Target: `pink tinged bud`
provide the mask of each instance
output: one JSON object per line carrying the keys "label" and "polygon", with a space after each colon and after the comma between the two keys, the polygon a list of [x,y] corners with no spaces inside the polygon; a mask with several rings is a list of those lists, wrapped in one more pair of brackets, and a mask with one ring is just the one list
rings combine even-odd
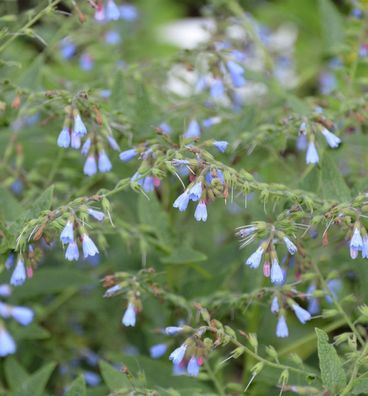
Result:
{"label": "pink tinged bud", "polygon": [[30,266],[29,266],[26,268],[27,278],[31,279],[33,276],[33,268]]}
{"label": "pink tinged bud", "polygon": [[202,366],[204,362],[202,357],[198,357],[197,360],[198,364],[201,366]]}
{"label": "pink tinged bud", "polygon": [[269,262],[268,261],[264,263],[263,268],[263,273],[266,278],[270,277],[271,271],[271,267]]}
{"label": "pink tinged bud", "polygon": [[101,22],[105,20],[105,14],[103,5],[101,4],[102,5],[98,5],[95,14],[95,20],[99,22]]}
{"label": "pink tinged bud", "polygon": [[156,188],[160,186],[161,182],[159,178],[154,177],[153,184],[154,182],[154,187],[156,187]]}

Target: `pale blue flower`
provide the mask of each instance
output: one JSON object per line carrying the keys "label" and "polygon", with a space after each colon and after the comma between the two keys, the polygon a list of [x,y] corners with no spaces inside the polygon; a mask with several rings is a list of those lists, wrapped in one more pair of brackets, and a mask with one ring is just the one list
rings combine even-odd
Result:
{"label": "pale blue flower", "polygon": [[319,161],[319,156],[314,143],[312,140],[311,142],[309,142],[306,155],[306,163],[309,164],[317,164]]}
{"label": "pale blue flower", "polygon": [[276,257],[272,260],[271,271],[271,282],[275,284],[279,284],[283,283],[284,279],[284,276],[281,268]]}
{"label": "pale blue flower", "polygon": [[14,340],[4,327],[0,327],[0,356],[3,357],[16,352],[16,344]]}
{"label": "pale blue flower", "polygon": [[0,302],[0,315],[1,317],[6,319],[10,317],[11,311],[10,306],[2,302]]}
{"label": "pale blue flower", "polygon": [[120,11],[118,7],[113,0],[107,0],[106,9],[105,13],[107,20],[118,20],[120,17]]}
{"label": "pale blue flower", "polygon": [[220,123],[222,119],[218,116],[214,116],[216,117],[211,117],[203,120],[202,123],[203,127],[208,128],[212,126]]}
{"label": "pale blue flower", "polygon": [[3,297],[9,297],[11,294],[11,287],[7,284],[1,284],[0,287],[0,296]]}
{"label": "pale blue flower", "polygon": [[112,165],[109,159],[109,158],[104,150],[103,150],[99,153],[98,164],[98,168],[101,173],[105,173],[110,171],[112,169]]}
{"label": "pale blue flower", "polygon": [[107,289],[104,294],[104,297],[111,297],[121,291],[122,287],[120,284],[117,284]]}
{"label": "pale blue flower", "polygon": [[221,79],[216,78],[213,82],[210,87],[210,95],[215,99],[220,99],[224,97],[225,93],[225,88],[223,83]]}
{"label": "pale blue flower", "polygon": [[15,268],[13,272],[10,280],[10,284],[14,286],[17,286],[21,285],[25,282],[26,278],[26,273],[24,261],[20,258],[19,257]]}
{"label": "pale blue flower", "polygon": [[109,144],[112,149],[116,151],[120,151],[120,148],[117,142],[113,136],[109,135],[107,138]]}
{"label": "pale blue flower", "polygon": [[288,334],[288,329],[286,321],[284,316],[282,315],[279,316],[276,329],[276,336],[280,338],[283,338],[288,337],[289,333]]}
{"label": "pale blue flower", "polygon": [[328,145],[332,148],[337,148],[341,142],[341,139],[327,129],[325,128],[324,127],[321,131],[321,132],[325,138]]}
{"label": "pale blue flower", "polygon": [[71,58],[72,58],[76,51],[76,47],[74,43],[68,38],[64,38],[60,43],[60,52],[63,59],[68,60]]}
{"label": "pale blue flower", "polygon": [[119,157],[121,161],[127,162],[131,161],[137,154],[137,152],[135,148],[127,150],[126,150],[120,153]]}
{"label": "pale blue flower", "polygon": [[136,323],[136,313],[134,305],[131,303],[129,303],[127,308],[123,316],[122,320],[122,324],[127,327],[132,326],[130,327],[134,327]]}
{"label": "pale blue flower", "polygon": [[154,346],[150,347],[150,355],[153,359],[157,359],[161,357],[166,353],[168,345],[164,343],[159,343],[161,344],[152,345]]}
{"label": "pale blue flower", "polygon": [[206,222],[207,218],[207,207],[204,201],[200,201],[197,206],[194,215],[196,221],[201,221]]}
{"label": "pale blue flower", "polygon": [[279,307],[278,299],[277,296],[274,296],[272,300],[271,307],[271,312],[274,313],[278,313],[280,308]]}
{"label": "pale blue flower", "polygon": [[364,237],[363,235],[362,241],[363,239],[362,252],[362,258],[368,258],[368,237],[366,234]]}
{"label": "pale blue flower", "polygon": [[229,72],[232,82],[233,86],[236,88],[242,87],[245,85],[244,70],[242,66],[241,66],[237,63],[232,61],[228,61],[227,64],[227,68]]}
{"label": "pale blue flower", "polygon": [[63,244],[67,244],[73,242],[74,240],[74,228],[73,221],[68,220],[63,230],[60,235],[60,239]]}
{"label": "pale blue flower", "polygon": [[198,364],[198,360],[197,358],[193,356],[189,361],[188,363],[187,370],[189,375],[192,376],[198,376],[200,368],[200,365]]}
{"label": "pale blue flower", "polygon": [[64,148],[68,148],[70,145],[71,139],[69,131],[69,128],[65,127],[64,126],[60,133],[57,140],[57,145],[60,147]]}
{"label": "pale blue flower", "polygon": [[154,183],[154,177],[150,176],[146,176],[143,180],[143,182],[142,186],[145,192],[150,192],[154,191],[155,186]]}
{"label": "pale blue flower", "polygon": [[193,119],[192,119],[189,124],[187,129],[183,136],[187,139],[194,139],[199,138],[201,134],[200,127],[197,121]]}
{"label": "pale blue flower", "polygon": [[296,147],[298,151],[303,151],[307,149],[308,142],[307,139],[306,135],[303,134],[298,136],[296,144]]}
{"label": "pale blue flower", "polygon": [[80,137],[82,137],[87,134],[87,129],[83,122],[79,113],[76,113],[74,117],[74,121],[73,132]]}
{"label": "pale blue flower", "polygon": [[165,134],[167,134],[171,133],[172,129],[170,125],[168,123],[164,122],[162,122],[159,126],[160,130]]}
{"label": "pale blue flower", "polygon": [[29,325],[32,321],[34,316],[34,312],[29,308],[20,306],[16,306],[11,308],[11,316],[19,323],[24,326],[25,326]]}
{"label": "pale blue flower", "polygon": [[293,242],[286,236],[283,239],[286,246],[290,254],[293,255],[297,252],[297,248]]}
{"label": "pale blue flower", "polygon": [[85,175],[91,176],[95,175],[97,172],[97,166],[95,157],[93,155],[89,155],[91,156],[88,156],[86,161],[84,165],[84,169],[83,170]]}
{"label": "pale blue flower", "polygon": [[82,245],[84,258],[85,258],[89,256],[93,256],[99,253],[98,249],[92,240],[87,234],[83,234],[82,239]]}
{"label": "pale blue flower", "polygon": [[105,35],[105,39],[106,43],[113,45],[116,45],[120,43],[121,39],[121,38],[118,32],[114,31],[107,31]]}
{"label": "pale blue flower", "polygon": [[202,182],[197,182],[190,188],[189,193],[189,199],[193,201],[194,202],[198,201],[201,197],[202,193]]}
{"label": "pale blue flower", "polygon": [[98,221],[103,221],[105,217],[105,214],[102,212],[97,210],[91,209],[93,208],[88,208],[87,213]]}
{"label": "pale blue flower", "polygon": [[164,329],[164,332],[166,335],[173,336],[177,334],[182,331],[182,327],[174,326],[169,326]]}
{"label": "pale blue flower", "polygon": [[246,260],[245,264],[249,266],[254,269],[258,268],[262,259],[262,258],[264,251],[263,247],[261,246]]}
{"label": "pale blue flower", "polygon": [[177,198],[173,204],[173,208],[177,208],[182,212],[186,210],[189,202],[189,192],[186,190]]}
{"label": "pale blue flower", "polygon": [[90,138],[88,138],[84,143],[81,150],[81,154],[85,156],[87,156],[91,147],[91,145],[92,143]]}
{"label": "pale blue flower", "polygon": [[94,387],[100,384],[101,382],[101,378],[98,374],[91,371],[85,371],[83,375],[87,385]]}
{"label": "pale blue flower", "polygon": [[184,357],[186,352],[187,346],[186,344],[182,344],[181,346],[177,348],[170,354],[169,359],[176,365],[180,364]]}
{"label": "pale blue flower", "polygon": [[65,253],[65,259],[69,261],[77,261],[79,258],[79,251],[78,246],[76,242],[70,242],[68,246]]}
{"label": "pale blue flower", "polygon": [[9,254],[5,262],[5,267],[8,271],[13,266],[14,262],[14,254],[10,253],[12,254]]}
{"label": "pale blue flower", "polygon": [[134,5],[130,4],[125,4],[121,6],[120,7],[120,14],[121,18],[125,20],[130,22],[136,20],[138,17],[138,11],[136,7]]}
{"label": "pale blue flower", "polygon": [[292,309],[293,309],[299,321],[303,324],[304,324],[311,319],[311,314],[306,310],[301,307],[297,304],[296,303],[292,305]]}
{"label": "pale blue flower", "polygon": [[74,149],[79,149],[81,145],[81,139],[79,135],[78,135],[74,132],[72,132],[71,137],[71,147]]}
{"label": "pale blue flower", "polygon": [[223,153],[226,149],[229,143],[226,141],[214,141],[213,145],[217,148],[217,150]]}

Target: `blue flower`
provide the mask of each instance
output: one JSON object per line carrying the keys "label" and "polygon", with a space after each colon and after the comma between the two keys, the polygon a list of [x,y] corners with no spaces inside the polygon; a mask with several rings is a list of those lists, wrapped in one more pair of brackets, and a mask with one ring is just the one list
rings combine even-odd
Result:
{"label": "blue flower", "polygon": [[202,193],[202,182],[197,182],[190,188],[189,193],[189,199],[193,201],[194,202],[198,201],[201,197]]}
{"label": "blue flower", "polygon": [[206,205],[204,201],[200,201],[195,211],[194,216],[196,220],[197,221],[201,221],[206,222],[207,218],[207,209]]}
{"label": "blue flower", "polygon": [[263,254],[264,252],[264,248],[261,246],[259,246],[257,250],[246,260],[245,264],[249,266],[254,269],[258,268],[262,259]]}
{"label": "blue flower", "polygon": [[276,257],[272,260],[271,273],[271,282],[275,284],[279,284],[283,283],[284,279],[284,276],[281,268]]}
{"label": "blue flower", "polygon": [[314,143],[312,140],[311,142],[309,142],[306,155],[306,163],[309,164],[317,164],[319,161],[319,156]]}
{"label": "blue flower", "polygon": [[304,324],[311,319],[311,314],[306,310],[301,307],[297,304],[296,303],[292,305],[292,309],[293,309],[299,321],[303,324]]}
{"label": "blue flower", "polygon": [[64,126],[58,137],[57,141],[57,145],[62,148],[68,148],[70,145],[71,139],[69,131],[69,128],[65,127]]}
{"label": "blue flower", "polygon": [[221,79],[216,78],[211,85],[210,90],[210,95],[215,99],[220,99],[224,97],[225,93],[225,88],[223,83]]}
{"label": "blue flower", "polygon": [[298,151],[303,151],[307,149],[307,139],[306,135],[302,134],[298,136],[296,144],[296,147]]}
{"label": "blue flower", "polygon": [[118,32],[114,31],[107,31],[105,35],[105,39],[106,43],[113,45],[119,44],[121,40],[121,38]]}
{"label": "blue flower", "polygon": [[29,308],[25,307],[17,306],[11,308],[11,316],[19,323],[24,326],[25,326],[29,325],[32,321],[34,316],[34,312]]}
{"label": "blue flower", "polygon": [[337,148],[341,142],[341,139],[327,129],[325,128],[324,127],[321,131],[326,140],[326,141],[331,148]]}
{"label": "blue flower", "polygon": [[189,192],[186,190],[177,198],[173,204],[173,208],[177,208],[182,212],[186,210],[189,202]]}
{"label": "blue flower", "polygon": [[119,284],[117,284],[107,289],[104,294],[104,297],[111,297],[118,293],[120,290],[121,292],[122,286]]}
{"label": "blue flower", "polygon": [[16,179],[11,185],[10,187],[14,194],[18,195],[22,193],[24,187],[23,183],[20,179]]}
{"label": "blue flower", "polygon": [[93,372],[94,371],[85,371],[83,375],[84,375],[84,378],[87,384],[88,385],[92,387],[99,385],[101,382],[101,378],[98,374]]}
{"label": "blue flower", "polygon": [[103,150],[99,153],[98,164],[98,168],[101,173],[105,173],[110,171],[112,169],[112,165],[109,159],[109,158],[104,150]]}
{"label": "blue flower", "polygon": [[218,116],[214,116],[216,117],[211,117],[204,120],[202,122],[203,127],[208,128],[212,126],[220,123],[221,122],[221,118]]}
{"label": "blue flower", "polygon": [[190,122],[188,127],[186,131],[183,136],[187,139],[194,139],[199,138],[201,133],[199,124],[198,123],[196,120],[192,119]]}
{"label": "blue flower", "polygon": [[274,313],[278,313],[279,311],[279,305],[277,296],[274,296],[272,300],[271,307],[271,312]]}
{"label": "blue flower", "polygon": [[229,143],[226,141],[214,141],[213,145],[221,152],[224,153]]}
{"label": "blue flower", "polygon": [[286,246],[290,254],[293,255],[297,252],[297,248],[293,242],[286,236],[283,239]]}
{"label": "blue flower", "polygon": [[80,137],[82,137],[87,134],[87,129],[83,122],[79,113],[75,113],[74,118],[73,133],[74,133]]}
{"label": "blue flower", "polygon": [[83,170],[85,175],[91,176],[95,175],[97,172],[97,166],[95,157],[93,155],[89,155],[91,156],[88,156],[86,161],[84,165],[84,169]]}
{"label": "blue flower", "polygon": [[1,284],[0,287],[0,296],[5,297],[9,297],[11,294],[11,287],[7,284]]}
{"label": "blue flower", "polygon": [[107,138],[108,141],[111,148],[116,151],[120,151],[120,148],[118,144],[114,138],[113,136],[109,135]]}
{"label": "blue flower", "polygon": [[15,268],[13,272],[10,280],[10,284],[14,286],[17,286],[21,285],[25,282],[26,278],[26,273],[24,261],[20,258],[19,257]]}
{"label": "blue flower", "polygon": [[174,365],[176,365],[180,364],[184,357],[186,352],[187,346],[186,344],[182,344],[181,346],[177,348],[170,354],[169,359],[170,360],[172,361]]}
{"label": "blue flower", "polygon": [[83,234],[82,239],[82,246],[84,258],[86,258],[89,256],[93,256],[99,253],[98,249],[92,240],[87,234]]}
{"label": "blue flower", "polygon": [[165,122],[162,122],[159,126],[160,130],[165,134],[167,134],[171,133],[172,130],[169,124]]}
{"label": "blue flower", "polygon": [[73,221],[71,221],[69,220],[66,224],[63,230],[60,235],[60,239],[64,245],[65,244],[70,243],[74,241],[74,230]]}
{"label": "blue flower", "polygon": [[150,192],[154,191],[155,186],[154,183],[154,178],[151,176],[146,176],[143,181],[143,185],[142,186],[145,192]]}
{"label": "blue flower", "polygon": [[113,0],[107,0],[106,11],[106,16],[107,20],[118,20],[120,17],[120,11],[119,9]]}
{"label": "blue flower", "polygon": [[80,136],[73,132],[72,131],[71,138],[71,147],[78,150],[80,148],[81,144],[81,140]]}
{"label": "blue flower", "polygon": [[241,87],[245,85],[244,70],[238,63],[232,61],[228,61],[227,64],[227,68],[228,70],[234,87],[237,88]]}
{"label": "blue flower", "polygon": [[136,20],[138,16],[138,12],[136,7],[133,5],[129,4],[125,4],[120,7],[120,14],[121,18],[127,21],[132,21]]}
{"label": "blue flower", "polygon": [[169,326],[164,329],[164,333],[167,335],[172,336],[177,334],[182,331],[182,327],[174,326]]}
{"label": "blue flower", "polygon": [[0,327],[0,356],[3,357],[16,352],[16,345],[14,340],[4,327]]}
{"label": "blue flower", "polygon": [[69,261],[73,261],[74,259],[76,262],[79,258],[79,253],[78,246],[76,242],[70,242],[68,246],[65,253],[65,259]]}
{"label": "blue flower", "polygon": [[288,329],[286,321],[284,316],[282,315],[279,316],[276,329],[276,336],[280,338],[283,338],[288,337],[289,333],[288,334]]}
{"label": "blue flower", "polygon": [[74,43],[68,38],[64,38],[60,43],[60,50],[61,56],[66,60],[70,60],[68,59],[72,58],[76,51],[76,47]]}
{"label": "blue flower", "polygon": [[363,250],[363,240],[358,226],[355,226],[354,229],[353,235],[350,242],[350,254],[352,259],[355,259],[357,256],[359,251],[362,250]]}
{"label": "blue flower", "polygon": [[88,208],[87,213],[98,221],[103,221],[105,217],[105,214],[102,212],[97,210],[91,209],[93,208]]}
{"label": "blue flower", "polygon": [[85,156],[89,155],[88,154],[92,143],[90,138],[88,138],[84,143],[81,150],[81,154]]}
{"label": "blue flower", "polygon": [[127,327],[131,326],[134,327],[136,323],[136,313],[134,305],[131,303],[129,303],[127,308],[123,316],[122,320],[122,324]]}
{"label": "blue flower", "polygon": [[198,360],[197,358],[193,356],[189,361],[188,363],[187,370],[189,375],[192,376],[198,376],[200,368],[200,365],[198,364]]}
{"label": "blue flower", "polygon": [[137,154],[137,152],[135,148],[127,150],[126,150],[120,153],[119,157],[121,161],[128,162],[134,158]]}
{"label": "blue flower", "polygon": [[167,349],[167,344],[163,343],[159,343],[161,344],[152,345],[154,346],[150,347],[150,356],[154,359],[160,358],[161,357],[166,353]]}
{"label": "blue flower", "polygon": [[5,262],[5,268],[8,270],[13,266],[14,262],[14,254],[10,253],[12,254],[9,254]]}

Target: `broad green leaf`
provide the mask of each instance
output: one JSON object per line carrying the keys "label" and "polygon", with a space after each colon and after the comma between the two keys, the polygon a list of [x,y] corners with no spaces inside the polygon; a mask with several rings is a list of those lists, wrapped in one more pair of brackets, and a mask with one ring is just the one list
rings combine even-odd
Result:
{"label": "broad green leaf", "polygon": [[19,340],[22,339],[30,339],[37,340],[46,339],[50,337],[50,332],[35,323],[31,323],[28,327],[23,327],[17,326],[13,331],[14,336]]}
{"label": "broad green leaf", "polygon": [[330,153],[326,152],[325,151],[321,165],[321,174],[320,187],[322,194],[323,198],[335,200],[340,201],[346,201],[351,199],[350,191],[343,178],[337,166],[335,161]]}
{"label": "broad green leaf", "polygon": [[86,396],[86,386],[84,377],[81,375],[73,381],[68,391],[67,391],[65,396]]}
{"label": "broad green leaf", "polygon": [[320,329],[316,328],[315,329],[317,336],[317,341],[319,361],[323,385],[328,389],[334,392],[343,388],[346,384],[346,374],[343,368],[342,363],[333,345],[329,344],[328,340],[328,336],[326,332]]}
{"label": "broad green leaf", "polygon": [[52,362],[46,365],[28,377],[26,380],[19,383],[17,388],[12,395],[17,396],[43,396],[45,388],[50,377],[56,366],[56,363]]}
{"label": "broad green leaf", "polygon": [[99,367],[100,365],[101,374],[106,384],[111,391],[116,391],[120,389],[129,389],[132,387],[125,373],[120,372],[108,363],[104,361],[100,361]]}
{"label": "broad green leaf", "polygon": [[7,189],[0,187],[0,211],[2,216],[1,216],[4,220],[9,221],[15,220],[23,210],[22,207],[15,197],[10,193]]}
{"label": "broad green leaf", "polygon": [[8,384],[11,389],[16,389],[19,385],[21,383],[25,381],[26,381],[29,376],[29,375],[26,371],[13,356],[9,357],[5,359],[4,367],[6,379]]}
{"label": "broad green leaf", "polygon": [[331,0],[319,0],[320,20],[324,43],[328,50],[328,52],[332,52],[339,48],[343,43],[345,34],[344,33],[344,25],[342,17],[336,7]]}
{"label": "broad green leaf", "polygon": [[356,379],[353,384],[353,388],[351,392],[352,394],[357,395],[361,394],[366,395],[368,394],[368,378],[358,378],[360,379]]}
{"label": "broad green leaf", "polygon": [[197,251],[190,247],[188,243],[184,243],[178,247],[170,256],[162,258],[161,261],[167,264],[189,264],[204,261],[207,259],[207,256],[201,252]]}

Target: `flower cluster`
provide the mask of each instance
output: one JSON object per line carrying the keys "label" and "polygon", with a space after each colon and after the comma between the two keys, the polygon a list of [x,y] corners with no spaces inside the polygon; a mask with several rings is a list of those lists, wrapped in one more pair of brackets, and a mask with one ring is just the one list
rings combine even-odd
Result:
{"label": "flower cluster", "polygon": [[82,249],[84,258],[90,257],[100,253],[97,247],[86,231],[85,227],[86,215],[87,214],[98,221],[102,222],[105,218],[105,214],[103,212],[90,208],[82,208],[78,218],[75,214],[71,214],[64,227],[60,235],[60,240],[63,245],[67,245],[65,253],[65,258],[69,261],[77,261],[79,258],[78,240],[80,242]]}
{"label": "flower cluster", "polygon": [[137,9],[134,5],[128,4],[124,4],[119,6],[112,0],[106,0],[105,2],[102,0],[98,0],[96,7],[95,14],[95,20],[99,22],[104,22],[115,21],[121,19],[128,21],[133,21],[137,19],[138,13]]}
{"label": "flower cluster", "polygon": [[248,226],[240,227],[237,232],[237,236],[241,238],[241,248],[249,244],[256,238],[257,232],[261,232],[265,233],[270,228],[270,234],[263,241],[256,250],[245,262],[246,265],[253,269],[258,268],[264,257],[263,268],[263,273],[265,277],[270,277],[272,283],[277,285],[282,284],[285,280],[285,276],[286,276],[279,263],[275,247],[275,244],[281,240],[284,244],[290,256],[296,255],[297,247],[285,233],[277,229],[273,226],[268,227],[265,223],[260,222]]}
{"label": "flower cluster", "polygon": [[[0,318],[7,319],[11,318],[15,320],[23,326],[29,325],[32,321],[34,316],[34,312],[30,308],[22,306],[15,306],[0,302]],[[3,321],[0,319],[0,358],[16,352],[16,343],[11,335],[7,330]],[[11,293],[11,287],[5,283],[0,286],[0,297],[8,297]]]}

